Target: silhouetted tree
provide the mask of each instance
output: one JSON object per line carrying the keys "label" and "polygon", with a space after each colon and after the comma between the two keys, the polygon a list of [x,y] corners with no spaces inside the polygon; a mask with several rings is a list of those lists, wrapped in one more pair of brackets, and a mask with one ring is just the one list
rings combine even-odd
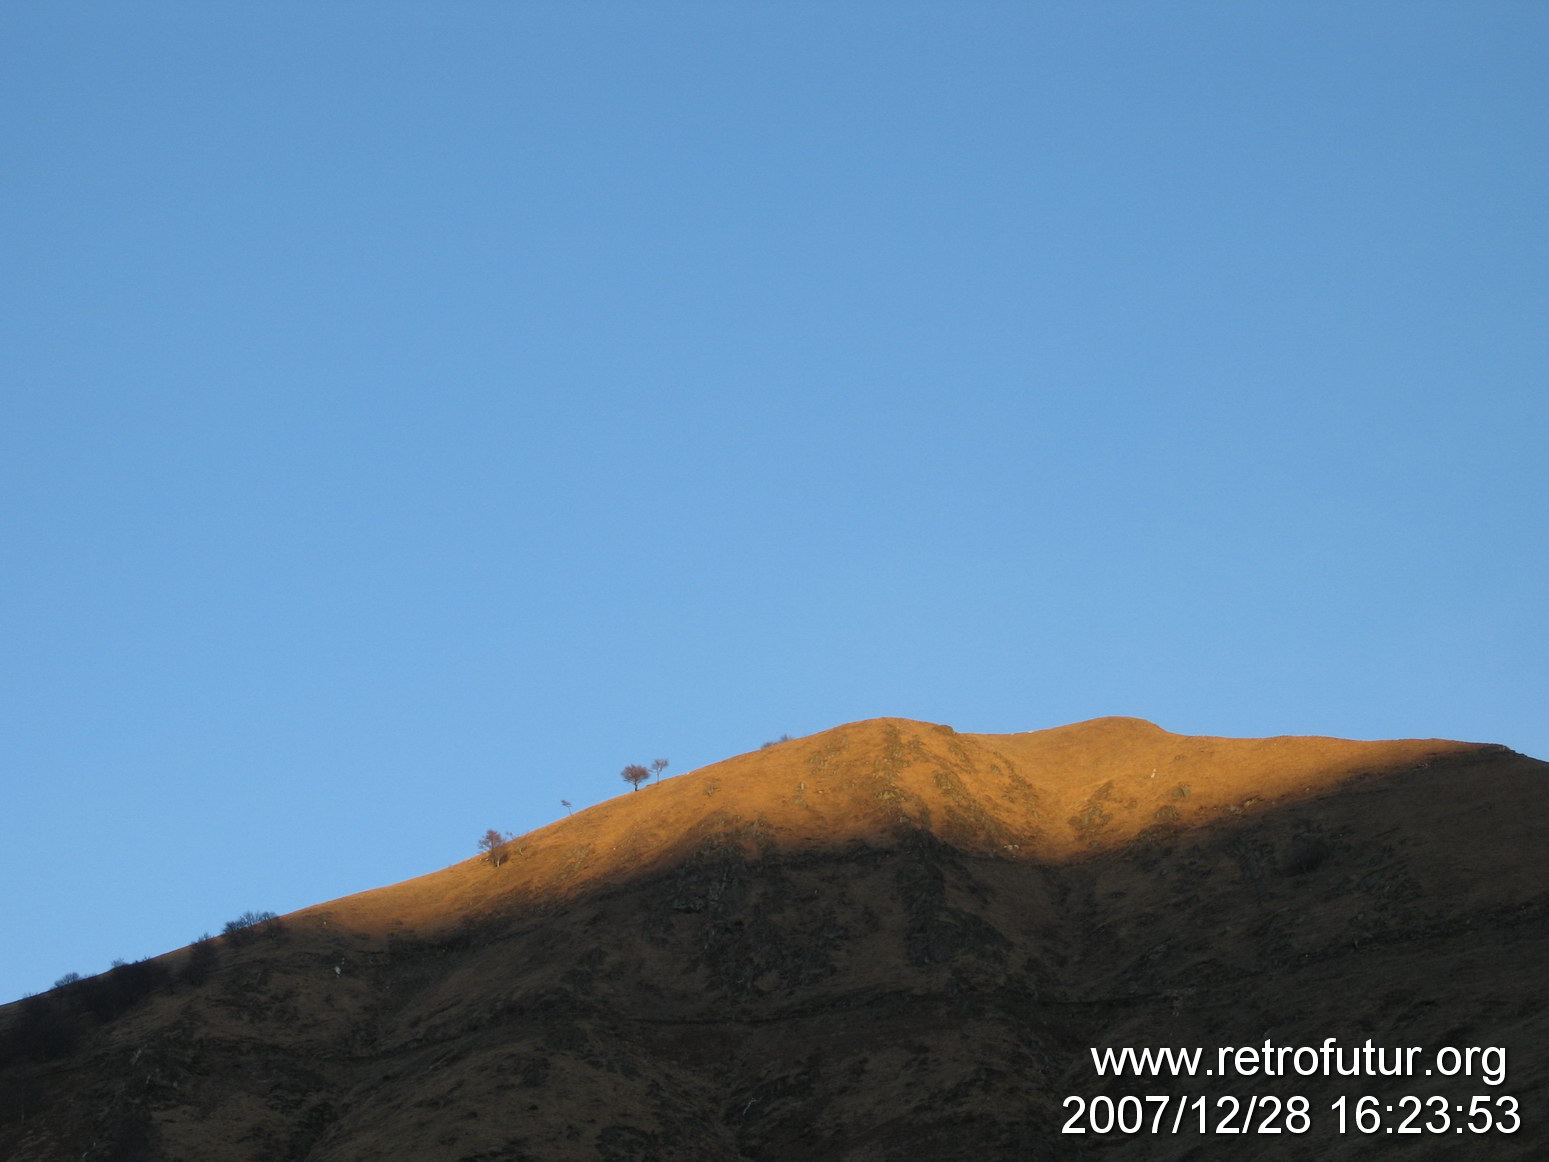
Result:
{"label": "silhouetted tree", "polygon": [[191,945],[189,955],[182,972],[182,980],[191,986],[197,987],[205,982],[214,968],[218,955],[214,939],[206,932],[200,939]]}
{"label": "silhouetted tree", "polygon": [[255,911],[249,910],[224,925],[223,934],[233,946],[240,946],[262,931],[272,936],[278,936],[281,930],[276,914],[271,911]]}
{"label": "silhouetted tree", "polygon": [[567,815],[571,813],[572,803],[566,799],[561,799],[560,801],[567,811]]}
{"label": "silhouetted tree", "polygon": [[514,837],[509,833],[504,833],[490,828],[478,842],[478,849],[483,854],[483,858],[492,866],[498,867],[506,861],[507,854],[502,848]]}
{"label": "silhouetted tree", "polygon": [[623,780],[631,784],[633,790],[638,790],[638,785],[650,777],[650,773],[644,765],[632,764],[625,767],[621,773]]}
{"label": "silhouetted tree", "polygon": [[665,758],[656,758],[649,766],[658,783],[661,772],[669,765],[669,760]]}
{"label": "silhouetted tree", "polygon": [[132,963],[115,959],[110,971],[83,980],[76,987],[79,1007],[102,1024],[111,1021],[169,982],[170,975],[160,963],[147,959]]}
{"label": "silhouetted tree", "polygon": [[43,1062],[67,1054],[75,1047],[80,1034],[80,1021],[56,994],[29,997],[22,1001],[16,1019],[0,1040],[0,1059],[16,1056]]}

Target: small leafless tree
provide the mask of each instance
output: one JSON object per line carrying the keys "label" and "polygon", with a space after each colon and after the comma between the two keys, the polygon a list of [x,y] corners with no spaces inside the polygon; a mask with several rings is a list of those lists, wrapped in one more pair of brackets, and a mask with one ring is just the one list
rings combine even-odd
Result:
{"label": "small leafless tree", "polygon": [[249,910],[224,925],[222,933],[230,947],[240,947],[250,943],[256,936],[263,935],[277,938],[283,931],[283,925],[274,912]]}
{"label": "small leafless tree", "polygon": [[658,783],[661,772],[669,766],[669,760],[665,758],[656,758],[650,765],[650,769]]}
{"label": "small leafless tree", "polygon": [[624,768],[621,774],[622,779],[631,784],[633,790],[637,791],[640,784],[650,777],[650,773],[645,766],[637,764],[630,764]]}
{"label": "small leafless tree", "polygon": [[209,933],[205,933],[189,947],[189,955],[183,969],[182,978],[185,983],[196,987],[203,984],[209,977],[215,966],[218,957],[217,948],[214,940]]}
{"label": "small leafless tree", "polygon": [[506,862],[507,854],[503,849],[504,845],[510,841],[512,837],[510,833],[504,833],[490,828],[478,842],[478,848],[486,862],[495,868]]}

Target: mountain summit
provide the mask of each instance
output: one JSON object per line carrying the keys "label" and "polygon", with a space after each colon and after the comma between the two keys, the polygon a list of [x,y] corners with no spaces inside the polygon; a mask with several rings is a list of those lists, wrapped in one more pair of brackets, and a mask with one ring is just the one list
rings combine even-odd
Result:
{"label": "mountain summit", "polygon": [[[1251,1152],[1269,1158],[1373,1156],[1367,1134],[1335,1131],[1339,1097],[1516,1098],[1522,1128],[1468,1135],[1467,1157],[1536,1157],[1546,1146],[1545,872],[1549,765],[1495,746],[1434,740],[1232,739],[1176,735],[1136,718],[1105,718],[1050,730],[987,736],[901,719],[872,719],[767,747],[631,792],[513,840],[495,854],[230,933],[226,937],[0,1009],[0,1157],[18,1159],[535,1162],[578,1158],[769,1162],[821,1159],[1239,1158],[1243,1143],[1184,1123],[1171,1133],[1061,1134],[1079,1098],[1163,1095],[1179,1101],[1305,1097],[1312,1114],[1308,1131],[1255,1134]],[[1098,1076],[1092,1049],[1162,1046],[1203,1049],[1213,1065],[1222,1047],[1323,1045],[1503,1049],[1505,1075],[1403,1076]],[[1455,1136],[1404,1137],[1404,1159],[1458,1156]]]}

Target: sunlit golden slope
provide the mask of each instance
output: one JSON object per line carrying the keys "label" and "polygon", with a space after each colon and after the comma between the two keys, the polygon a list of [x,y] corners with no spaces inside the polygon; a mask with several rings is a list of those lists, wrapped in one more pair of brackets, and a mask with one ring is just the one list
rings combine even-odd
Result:
{"label": "sunlit golden slope", "polygon": [[746,852],[840,850],[855,844],[886,844],[904,828],[925,828],[962,851],[1016,860],[1059,861],[1123,844],[1152,829],[1192,826],[1324,792],[1363,777],[1425,768],[1432,762],[1501,750],[1497,747],[1432,739],[1368,742],[1316,737],[1237,739],[1175,735],[1139,718],[1109,717],[1052,729],[1008,735],[961,734],[946,726],[889,718],[862,721],[757,750],[619,796],[516,839],[496,877],[480,859],[324,906],[335,921],[370,929],[389,924],[436,927],[470,909],[530,905],[659,870],[680,860],[714,834],[737,831]]}

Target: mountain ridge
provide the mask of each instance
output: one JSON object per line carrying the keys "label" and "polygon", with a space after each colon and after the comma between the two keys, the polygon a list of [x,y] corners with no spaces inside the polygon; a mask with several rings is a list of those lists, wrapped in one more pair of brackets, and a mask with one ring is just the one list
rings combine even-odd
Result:
{"label": "mountain ridge", "polygon": [[[1528,970],[1549,948],[1542,827],[1549,810],[1549,766],[1497,746],[1436,740],[1230,739],[1172,734],[1140,719],[1106,718],[1040,731],[985,736],[903,719],[871,719],[746,753],[620,796],[512,840],[498,865],[475,858],[400,883],[326,902],[207,945],[204,976],[190,973],[197,948],[157,958],[166,980],[117,1012],[83,1007],[76,986],[1,1009],[0,1156],[32,1162],[78,1159],[265,1162],[529,1162],[591,1158],[733,1161],[1235,1157],[1235,1138],[1072,1138],[1059,1134],[1063,1096],[1163,1088],[1213,1098],[1247,1090],[1225,1078],[1121,1083],[1092,1076],[1088,1050],[1101,1045],[1318,1044],[1328,1035],[1398,1044],[1503,1044],[1513,1051],[1511,1089],[1526,1109],[1545,1095],[1546,987]],[[1264,1158],[1364,1156],[1362,1139],[1329,1134],[1254,1140]],[[1542,1125],[1512,1137],[1470,1138],[1471,1157],[1526,1157],[1546,1142]],[[72,1043],[18,1040],[14,1032],[41,1013],[71,1028]],[[1455,1141],[1406,1141],[1405,1158],[1447,1157]],[[1341,1079],[1310,1078],[1297,1083],[1327,1110]],[[1464,1079],[1436,1090],[1467,1097]]]}

